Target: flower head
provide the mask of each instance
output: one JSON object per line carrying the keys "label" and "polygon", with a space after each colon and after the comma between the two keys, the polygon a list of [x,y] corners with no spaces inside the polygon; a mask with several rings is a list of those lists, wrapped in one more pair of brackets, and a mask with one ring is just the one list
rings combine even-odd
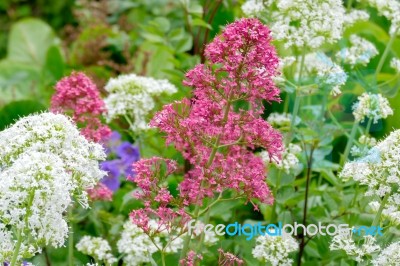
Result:
{"label": "flower head", "polygon": [[105,113],[105,108],[103,100],[100,97],[99,91],[93,81],[83,73],[79,72],[73,72],[71,75],[60,80],[55,86],[56,92],[53,96],[51,102],[51,110],[54,112],[58,112],[70,115],[77,124],[82,127],[81,131],[83,135],[89,139],[98,142],[106,139],[111,134],[111,130],[105,125],[101,124],[100,116]]}
{"label": "flower head", "polygon": [[168,81],[166,80],[160,80],[149,77],[138,76],[134,74],[127,75],[120,75],[119,77],[110,79],[105,88],[109,94],[105,100],[105,103],[108,111],[106,116],[108,121],[110,121],[119,117],[128,117],[129,119],[134,118],[130,123],[131,130],[136,131],[148,129],[148,116],[155,107],[155,103],[154,98],[165,94],[169,95],[177,92],[177,88]]}
{"label": "flower head", "polygon": [[369,63],[370,59],[376,56],[378,52],[374,44],[370,42],[363,38],[353,34],[350,37],[350,41],[351,47],[342,49],[341,51],[337,53],[337,57],[339,57],[344,63],[348,64],[353,67],[358,64],[365,65]]}
{"label": "flower head", "polygon": [[364,121],[365,118],[372,119],[374,123],[377,123],[379,119],[387,118],[388,115],[393,115],[393,111],[390,106],[388,100],[380,94],[364,93],[358,97],[358,102],[353,105],[353,114],[356,121]]}
{"label": "flower head", "polygon": [[117,259],[112,255],[111,251],[112,251],[108,241],[100,237],[85,236],[80,239],[80,240],[76,245],[77,250],[81,252],[86,255],[88,255],[95,259],[95,260],[99,262],[101,261],[105,263],[107,265],[111,265],[116,262],[117,262]]}
{"label": "flower head", "polygon": [[400,241],[398,241],[389,245],[389,246],[382,250],[380,254],[373,260],[372,261],[372,265],[377,266],[392,266],[399,265],[400,263],[400,255],[399,251],[400,247]]}

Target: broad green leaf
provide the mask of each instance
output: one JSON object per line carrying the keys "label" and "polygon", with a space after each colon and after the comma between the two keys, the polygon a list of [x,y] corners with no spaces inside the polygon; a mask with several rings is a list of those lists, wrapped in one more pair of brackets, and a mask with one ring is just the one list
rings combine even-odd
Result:
{"label": "broad green leaf", "polygon": [[60,44],[59,42],[50,26],[38,19],[32,18],[28,18],[20,21],[13,25],[9,37],[7,59],[12,61],[30,64],[41,68],[45,63],[47,52],[51,46]]}
{"label": "broad green leaf", "polygon": [[211,30],[212,28],[212,26],[211,25],[207,23],[203,20],[199,18],[194,18],[196,19],[193,19],[191,24],[194,26],[198,26],[207,28]]}
{"label": "broad green leaf", "polygon": [[45,69],[47,70],[51,73],[55,80],[58,80],[63,77],[65,67],[64,60],[62,53],[59,47],[57,46],[53,46],[49,48],[47,53]]}
{"label": "broad green leaf", "polygon": [[42,111],[46,109],[43,105],[36,101],[28,100],[25,100],[21,101],[17,101],[10,103],[3,107],[0,111],[0,130],[2,130],[6,127],[12,124],[17,120],[22,117],[26,116],[30,114]]}

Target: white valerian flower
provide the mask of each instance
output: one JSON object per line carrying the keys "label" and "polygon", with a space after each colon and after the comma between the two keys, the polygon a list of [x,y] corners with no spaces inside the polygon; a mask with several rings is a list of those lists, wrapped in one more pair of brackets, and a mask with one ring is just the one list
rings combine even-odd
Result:
{"label": "white valerian flower", "polygon": [[[117,243],[118,251],[124,255],[124,265],[132,266],[141,265],[152,261],[152,255],[159,250],[163,250],[167,253],[176,253],[178,250],[183,248],[183,238],[170,233],[167,229],[160,225],[154,220],[150,220],[148,225],[150,229],[149,234],[153,236],[152,240],[141,228],[129,221],[124,224],[120,239]],[[163,243],[170,243],[164,249],[164,247]]]}
{"label": "white valerian flower", "polygon": [[390,63],[391,68],[392,68],[397,72],[395,73],[400,73],[400,59],[396,58],[392,58],[391,62]]}
{"label": "white valerian flower", "polygon": [[291,266],[293,263],[293,259],[289,258],[289,253],[293,252],[298,250],[298,243],[293,237],[289,235],[277,236],[271,236],[267,234],[257,237],[256,242],[256,246],[253,248],[252,253],[253,257],[263,262],[268,263],[274,266]]}
{"label": "white valerian flower", "polygon": [[396,33],[400,35],[400,2],[397,0],[367,0],[370,6],[371,6],[377,9],[379,14],[386,17],[391,23],[390,33],[391,35]]}
{"label": "white valerian flower", "polygon": [[378,52],[374,44],[370,42],[363,38],[353,34],[350,37],[350,41],[351,45],[349,48],[345,48],[336,54],[337,57],[346,64],[348,64],[353,67],[359,64],[364,66],[369,63],[370,59],[376,56]]}
{"label": "white valerian flower", "polygon": [[[383,197],[388,194],[393,196],[391,188],[397,186],[400,182],[400,170],[399,166],[400,154],[400,130],[396,130],[390,134],[387,138],[379,142],[376,146],[369,150],[368,154],[366,156],[354,161],[348,162],[344,165],[343,169],[339,175],[342,179],[347,180],[352,179],[361,183],[359,184],[369,186],[365,196],[371,196],[375,195],[379,197]],[[398,197],[392,199],[391,204],[394,204],[399,201]]]}
{"label": "white valerian flower", "polygon": [[107,265],[111,265],[116,262],[117,262],[117,259],[112,255],[111,251],[112,251],[108,241],[100,237],[85,236],[81,238],[81,239],[76,245],[76,249],[86,255],[88,255],[95,259],[98,262],[103,262]]}
{"label": "white valerian flower", "polygon": [[[318,48],[327,43],[333,44],[340,39],[342,35],[345,18],[345,10],[340,0],[269,0],[265,1],[247,0],[242,7],[243,12],[248,16],[257,16],[266,19],[271,26],[272,33],[275,39],[283,42],[286,49],[292,47],[314,49]],[[348,21],[352,20],[362,19],[362,15],[355,13]]]}
{"label": "white valerian flower", "polygon": [[340,87],[345,84],[348,76],[340,66],[336,64],[328,57],[322,53],[312,53],[306,55],[304,65],[306,69],[308,74],[312,77],[316,76],[315,82],[321,86],[328,86],[331,90],[331,94],[336,95],[341,93]]}
{"label": "white valerian flower", "polygon": [[[289,129],[291,125],[292,115],[289,113],[281,113],[273,112],[268,116],[267,121],[275,128],[277,128],[283,131],[287,130]],[[296,117],[295,121],[295,125],[296,125],[300,123],[300,118],[298,117]]]}
{"label": "white valerian flower", "polygon": [[118,117],[123,117],[128,119],[132,130],[137,131],[148,129],[148,116],[155,107],[155,98],[163,94],[169,95],[177,92],[177,88],[168,81],[156,79],[149,77],[138,76],[134,74],[127,75],[120,75],[119,77],[110,79],[105,88],[109,95],[104,100],[107,110],[106,119],[110,121]]}
{"label": "white valerian flower", "polygon": [[[47,245],[58,247],[63,246],[68,234],[68,225],[63,216],[75,195],[85,208],[87,203],[86,189],[92,187],[104,176],[104,172],[99,169],[99,160],[105,159],[105,154],[101,145],[89,142],[80,134],[77,128],[70,119],[60,114],[44,113],[23,118],[13,125],[0,133],[0,247],[0,261],[10,261],[14,252],[18,252],[18,261],[30,257],[40,252],[42,246]],[[18,242],[21,244],[20,249],[16,246]]]}
{"label": "white valerian flower", "polygon": [[275,39],[283,42],[286,48],[293,47],[315,49],[326,43],[334,43],[341,38],[343,29],[343,20],[345,12],[341,0],[275,0],[276,11],[272,11],[271,17],[273,21],[271,26],[271,30]]}
{"label": "white valerian flower", "polygon": [[153,238],[154,244],[148,235],[140,228],[136,225],[131,222],[132,221],[128,221],[124,224],[120,239],[117,243],[117,247],[119,252],[124,255],[123,259],[124,265],[131,266],[136,266],[141,265],[152,261],[152,256],[161,246],[159,238]]}
{"label": "white valerian flower", "polygon": [[300,162],[298,158],[297,157],[301,152],[302,150],[300,146],[296,144],[290,143],[289,144],[283,151],[281,159],[275,157],[271,159],[267,151],[261,151],[260,155],[263,161],[267,165],[271,163],[275,165],[278,169],[283,169],[286,173],[290,173],[290,172],[298,167]]}
{"label": "white valerian flower", "polygon": [[259,15],[261,12],[265,10],[265,7],[264,0],[247,0],[241,7],[241,8],[243,12],[246,16],[251,17]]}
{"label": "white valerian flower", "polygon": [[353,238],[353,234],[351,233],[349,234],[338,234],[334,236],[331,242],[330,246],[330,250],[342,250],[353,259],[358,262],[361,262],[365,260],[366,256],[370,256],[371,254],[380,251],[380,246],[376,244],[376,239],[372,236],[368,235],[363,237],[363,239],[356,243]]}
{"label": "white valerian flower", "polygon": [[380,94],[364,93],[358,97],[358,102],[353,105],[353,114],[356,121],[363,122],[365,118],[372,119],[373,123],[377,123],[379,119],[387,118],[388,115],[393,115],[393,111],[390,106],[388,100]]}
{"label": "white valerian flower", "polygon": [[344,26],[345,28],[350,27],[356,23],[356,22],[363,21],[368,21],[370,16],[369,15],[366,11],[360,10],[352,10],[344,15]]}
{"label": "white valerian flower", "polygon": [[377,140],[373,137],[365,135],[362,135],[358,140],[358,141],[360,145],[358,146],[353,146],[351,150],[351,153],[353,157],[357,157],[366,156],[368,153],[371,147],[375,146],[377,144]]}
{"label": "white valerian flower", "polygon": [[373,260],[372,261],[372,265],[377,266],[395,266],[400,265],[400,251],[399,253],[400,247],[400,241],[398,241],[391,244],[380,252],[380,254]]}
{"label": "white valerian flower", "polygon": [[[383,208],[381,215],[383,218],[387,219],[394,224],[399,225],[400,225],[400,194],[398,193],[394,193],[394,194],[389,196],[388,199]],[[369,203],[369,205],[373,211],[373,212],[377,213],[379,209],[381,204],[377,201],[373,201]]]}

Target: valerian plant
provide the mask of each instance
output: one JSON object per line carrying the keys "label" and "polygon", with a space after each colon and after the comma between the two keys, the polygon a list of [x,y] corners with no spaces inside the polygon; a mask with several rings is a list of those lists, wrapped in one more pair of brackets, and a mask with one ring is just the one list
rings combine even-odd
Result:
{"label": "valerian plant", "polygon": [[[264,110],[263,102],[279,101],[279,89],[274,85],[273,77],[277,75],[278,59],[274,48],[271,44],[270,30],[255,19],[243,19],[231,24],[205,48],[206,63],[198,65],[187,73],[184,84],[193,88],[193,98],[181,100],[168,105],[155,115],[150,124],[166,133],[167,144],[173,144],[176,148],[191,165],[179,185],[179,194],[174,198],[167,187],[166,178],[177,170],[177,165],[174,161],[158,158],[153,158],[140,161],[135,165],[136,176],[133,180],[142,191],[135,195],[144,201],[145,208],[133,211],[130,216],[134,224],[140,227],[151,239],[155,239],[159,233],[165,230],[184,238],[181,254],[181,259],[185,258],[190,250],[201,252],[205,235],[201,234],[196,242],[190,241],[196,236],[186,233],[184,224],[190,219],[198,220],[202,218],[205,224],[209,222],[209,213],[211,206],[222,200],[226,201],[241,198],[253,204],[256,210],[258,202],[269,204],[273,204],[273,196],[265,182],[265,168],[261,159],[252,152],[257,148],[265,149],[272,158],[281,158],[282,143],[281,134],[260,116]],[[152,229],[149,225],[151,216],[158,224],[157,230]],[[169,246],[159,247],[164,264],[164,251]]]}

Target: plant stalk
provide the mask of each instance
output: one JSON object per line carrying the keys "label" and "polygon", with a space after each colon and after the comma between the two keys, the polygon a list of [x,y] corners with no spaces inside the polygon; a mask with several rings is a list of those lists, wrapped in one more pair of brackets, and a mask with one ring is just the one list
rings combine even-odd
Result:
{"label": "plant stalk", "polygon": [[391,36],[388,43],[380,60],[377,67],[375,74],[376,78],[381,71],[384,63],[387,57],[396,37],[398,30],[397,28],[394,33]]}

